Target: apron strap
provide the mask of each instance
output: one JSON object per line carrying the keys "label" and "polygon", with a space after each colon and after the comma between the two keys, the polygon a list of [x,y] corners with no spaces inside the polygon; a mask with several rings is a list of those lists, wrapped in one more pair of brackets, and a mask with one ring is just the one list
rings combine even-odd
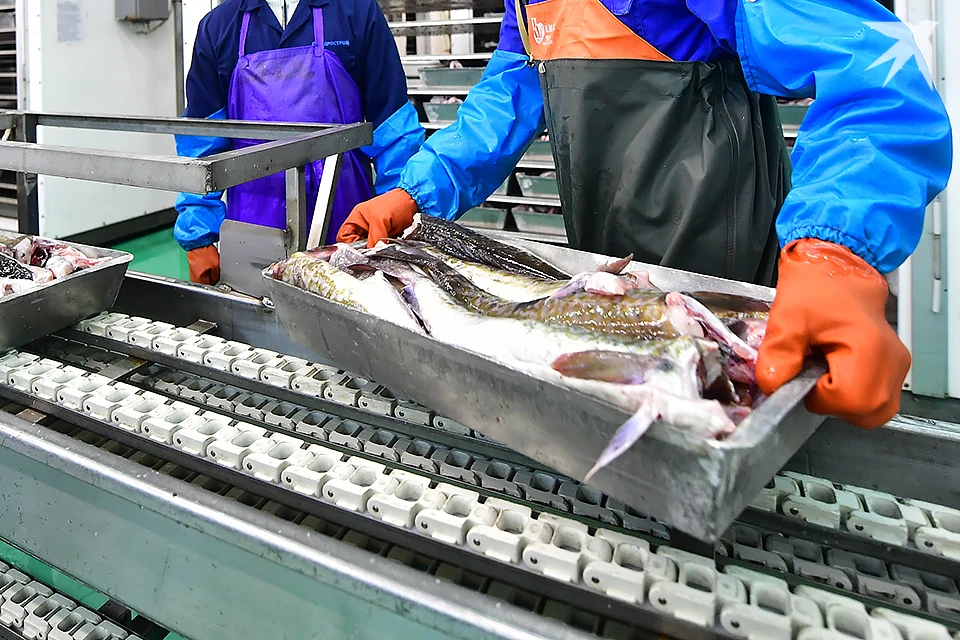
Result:
{"label": "apron strap", "polygon": [[531,64],[534,60],[531,48],[526,20],[526,14],[523,8],[525,7],[525,3],[520,0],[515,0],[515,9],[519,32],[524,48],[530,58]]}
{"label": "apron strap", "polygon": [[245,56],[245,48],[251,17],[251,12],[244,12],[240,34],[239,43],[239,57],[242,58]]}
{"label": "apron strap", "polygon": [[312,8],[314,34],[315,38],[315,44],[322,50],[324,47],[324,27],[322,11],[322,7],[316,6]]}

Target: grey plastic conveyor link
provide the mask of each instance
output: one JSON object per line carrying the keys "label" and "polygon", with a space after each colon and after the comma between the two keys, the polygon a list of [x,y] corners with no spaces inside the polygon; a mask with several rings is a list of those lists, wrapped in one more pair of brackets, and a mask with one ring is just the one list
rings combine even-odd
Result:
{"label": "grey plastic conveyor link", "polygon": [[[371,441],[382,429],[364,428],[350,421],[328,422],[327,429],[294,426],[295,431],[408,466],[507,494],[512,497],[608,525],[618,526],[663,540],[669,540],[669,533],[663,525],[579,483],[495,460],[477,458],[470,453],[415,438],[392,438],[389,431],[375,442]],[[789,556],[764,548],[763,534],[741,523],[736,529],[736,540],[729,539],[718,552],[740,561],[761,566],[773,571],[788,572],[809,581],[851,591],[859,584],[838,568],[829,565],[823,559],[829,548],[818,545],[806,555],[817,560]],[[803,519],[805,513],[818,513],[815,509],[799,510],[795,504],[797,498],[813,500],[804,506],[824,501],[827,511],[836,507],[828,502],[835,497],[819,488],[833,484],[821,479],[808,479],[811,489],[795,478],[786,475],[775,477],[753,505],[780,514],[787,513]],[[155,377],[177,381],[168,390],[187,399],[197,388],[220,389],[224,386],[207,381],[192,382],[193,377],[159,368],[150,368]],[[260,353],[255,356],[263,364],[289,358]],[[841,503],[851,508],[858,497],[851,499],[850,492],[839,493]],[[308,364],[291,358],[288,374]],[[206,347],[220,339],[207,336],[194,346]],[[234,349],[242,353],[256,353],[255,348],[235,344]],[[872,495],[872,504],[881,504],[882,495]],[[811,522],[820,525],[833,523],[813,518]],[[374,384],[362,379],[354,387]],[[349,374],[342,374],[341,382],[350,379]],[[252,419],[262,420],[261,416],[246,414]],[[926,601],[925,593],[919,593],[920,599]]]}
{"label": "grey plastic conveyor link", "polygon": [[[844,487],[821,478],[786,472],[775,477],[753,502],[751,506],[783,517],[837,530],[884,544],[894,545],[953,560],[960,560],[960,532],[960,511],[923,503],[857,487]],[[548,496],[534,485],[542,476],[531,475],[514,464],[510,470],[495,465],[493,475],[481,476],[472,468],[468,453],[438,446],[422,455],[423,444],[416,440],[409,454],[400,453],[400,462],[433,472],[449,475],[462,481],[487,487],[500,487],[506,494],[515,495],[514,484],[522,499],[665,539],[668,534],[661,524],[597,493],[591,487],[562,478]],[[146,319],[104,314],[78,325],[78,330],[94,335],[111,333],[109,327],[132,323],[153,335],[158,349],[170,349],[165,345],[174,338],[181,341],[180,351],[193,347],[208,349],[200,358],[209,359],[210,353],[231,353],[223,350],[226,344],[237,353],[230,366],[244,368],[266,367],[268,363],[297,369],[320,367],[298,359],[209,336],[191,336],[189,330],[152,322]],[[355,404],[357,392],[365,388],[375,393],[383,389],[378,384],[343,372],[325,381],[324,393]],[[755,545],[743,544],[741,540],[732,551],[735,558],[781,571],[784,564],[768,551]],[[837,571],[807,564],[800,559],[798,573],[830,584],[843,583],[846,587],[849,580],[837,577]],[[431,413],[431,425],[467,437],[480,435],[448,419]],[[346,435],[335,436],[352,448],[363,451],[356,432]],[[527,482],[516,482],[500,476],[519,477]],[[394,412],[404,401],[393,402]]]}
{"label": "grey plastic conveyor link", "polygon": [[[670,539],[666,527],[591,488],[569,479],[480,456],[471,452],[444,446],[424,440],[396,436],[386,429],[366,426],[299,405],[277,401],[265,395],[252,393],[191,374],[157,365],[151,365],[128,378],[134,385],[176,396],[203,406],[214,407],[247,419],[285,428],[359,451],[373,454],[388,460],[502,493],[537,504],[664,539]],[[44,353],[52,352],[45,344],[41,344]],[[451,423],[443,423],[449,433]]]}
{"label": "grey plastic conveyor link", "polygon": [[75,640],[79,639],[114,640],[141,640],[138,636],[82,606],[64,594],[54,590],[17,569],[0,562],[0,625],[29,640]]}
{"label": "grey plastic conveyor link", "polygon": [[[435,543],[458,546],[497,562],[513,564],[556,581],[573,584],[640,607],[742,638],[840,638],[852,628],[860,629],[862,638],[911,638],[914,630],[923,630],[924,638],[950,638],[947,627],[893,610],[877,608],[806,585],[792,587],[779,578],[732,565],[719,572],[711,559],[609,530],[592,528],[581,522],[548,513],[536,513],[527,507],[396,469],[236,420],[229,416],[158,397],[153,393],[91,373],[67,382],[58,391],[58,400],[66,389],[80,390],[73,410],[95,421],[107,422],[129,431],[135,438],[147,439],[280,487],[430,538]],[[21,391],[25,381],[56,376],[65,364],[14,350],[0,358],[0,385]],[[834,553],[827,561],[854,573],[859,585],[868,572],[875,578],[880,566]],[[143,460],[188,482],[201,482],[201,474],[161,460]],[[279,517],[298,518],[296,511],[268,505],[267,499],[251,496],[248,502]],[[550,610],[569,622],[583,613],[561,607]],[[0,596],[24,590],[12,578]],[[218,489],[243,501],[244,492],[222,486]],[[589,618],[583,623],[596,632],[602,628],[601,620]],[[96,447],[109,439],[91,433]],[[376,543],[374,553],[384,552],[384,543]],[[96,623],[77,619],[76,626]],[[871,589],[881,589],[880,583],[871,583]]]}
{"label": "grey plastic conveyor link", "polygon": [[[190,329],[114,313],[104,313],[78,324],[75,331],[149,349],[196,364],[201,364],[292,391],[307,397],[319,397],[331,402],[352,406],[374,414],[388,416],[414,424],[424,425],[463,435],[471,435],[471,430],[412,401],[397,398],[381,385],[353,374],[291,356],[196,332]],[[80,357],[90,357],[84,351]]]}

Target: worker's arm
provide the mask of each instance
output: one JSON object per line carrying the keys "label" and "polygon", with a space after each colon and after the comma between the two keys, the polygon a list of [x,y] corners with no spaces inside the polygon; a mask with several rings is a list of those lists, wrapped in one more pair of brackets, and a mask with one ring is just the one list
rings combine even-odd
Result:
{"label": "worker's arm", "polygon": [[377,1],[370,0],[362,17],[359,68],[364,117],[373,127],[373,143],[362,149],[373,161],[376,174],[375,193],[382,194],[396,187],[403,167],[423,143],[425,135],[415,107],[408,101],[405,75],[395,41]]}
{"label": "worker's arm", "polygon": [[949,118],[909,28],[874,0],[806,0],[798,2],[727,0],[687,0],[688,6],[708,24],[719,41],[739,54],[751,90],[771,95],[816,98],[805,117],[793,153],[793,186],[778,218],[777,229],[783,246],[797,239],[815,238],[847,247],[882,274],[892,272],[913,252],[921,235],[926,205],[945,187],[953,160]]}
{"label": "worker's arm", "polygon": [[484,201],[504,181],[534,138],[543,130],[544,124],[542,96],[536,69],[529,65],[519,37],[513,0],[507,0],[505,17],[502,22],[499,45],[486,68],[481,81],[473,87],[460,107],[455,122],[431,136],[402,172],[399,187],[410,194],[421,212],[437,217],[452,219]]}
{"label": "worker's arm", "polygon": [[[226,119],[226,99],[218,73],[217,63],[213,50],[205,18],[199,26],[191,66],[186,79],[187,108],[183,116],[195,118]],[[178,215],[174,230],[174,237],[183,249],[187,251],[209,246],[218,241],[220,228],[225,216],[225,205],[222,200],[222,191],[209,194],[178,193],[175,205]],[[175,136],[178,156],[198,158],[229,150],[230,142],[227,138],[192,136]]]}
{"label": "worker's arm", "polygon": [[800,372],[811,350],[825,355],[828,369],[805,402],[816,413],[835,415],[861,427],[879,427],[899,411],[901,389],[911,363],[909,352],[884,318],[889,292],[883,275],[897,268],[917,247],[927,205],[945,186],[953,159],[949,117],[909,28],[873,0],[806,0],[798,2],[731,0],[686,0],[722,44],[739,55],[751,89],[766,94],[815,98],[801,127],[794,153],[793,186],[778,218],[777,227],[782,245],[778,289],[757,363],[757,381],[763,393],[771,394]]}

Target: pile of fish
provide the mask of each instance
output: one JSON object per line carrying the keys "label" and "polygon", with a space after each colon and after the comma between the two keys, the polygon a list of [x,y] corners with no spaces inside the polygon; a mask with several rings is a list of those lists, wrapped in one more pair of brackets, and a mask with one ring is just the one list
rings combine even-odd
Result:
{"label": "pile of fish", "polygon": [[268,268],[267,275],[341,304],[486,357],[526,374],[595,396],[634,414],[617,432],[587,478],[634,444],[658,420],[698,437],[720,439],[729,435],[763,399],[755,384],[756,353],[764,335],[770,305],[759,300],[706,292],[665,292],[652,285],[647,271],[629,271],[632,256],[612,261],[593,272],[569,274],[522,249],[495,241],[453,223],[418,214],[401,238],[364,250],[341,244],[299,253]]}
{"label": "pile of fish", "polygon": [[28,236],[16,236],[14,237],[0,237],[0,297],[23,292],[68,275],[74,272],[92,267],[109,259],[90,258],[74,247],[47,238]]}

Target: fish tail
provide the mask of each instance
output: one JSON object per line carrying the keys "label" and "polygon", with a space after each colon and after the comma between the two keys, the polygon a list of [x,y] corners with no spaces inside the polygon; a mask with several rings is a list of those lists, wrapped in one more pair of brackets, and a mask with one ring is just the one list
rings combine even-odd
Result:
{"label": "fish tail", "polygon": [[661,416],[661,411],[658,405],[656,394],[652,394],[649,402],[643,403],[631,417],[620,427],[584,478],[584,482],[588,482],[598,471],[606,466],[625,452],[643,436],[654,422]]}

